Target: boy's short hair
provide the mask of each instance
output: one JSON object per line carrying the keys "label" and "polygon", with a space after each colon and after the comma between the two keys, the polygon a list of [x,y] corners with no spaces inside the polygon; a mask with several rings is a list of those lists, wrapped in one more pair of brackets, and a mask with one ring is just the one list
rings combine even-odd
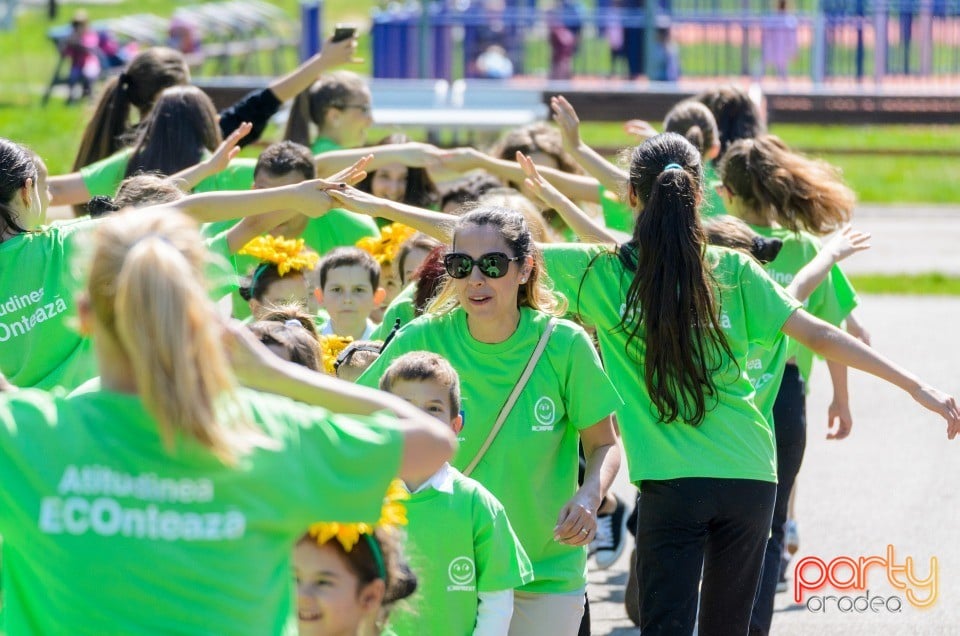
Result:
{"label": "boy's short hair", "polygon": [[334,370],[339,378],[341,369],[350,369],[355,371],[357,376],[361,374],[378,359],[381,353],[383,345],[379,341],[363,340],[359,340],[351,343],[341,351],[334,363]]}
{"label": "boy's short hair", "polygon": [[128,177],[121,182],[113,199],[113,203],[120,209],[127,207],[139,208],[178,201],[187,195],[170,179],[158,174],[145,173]]}
{"label": "boy's short hair", "polygon": [[299,172],[307,181],[316,178],[316,168],[313,155],[308,148],[300,144],[287,140],[269,145],[258,157],[254,170],[254,178],[264,172],[268,175],[274,177],[281,177],[293,172]]}
{"label": "boy's short hair", "polygon": [[321,259],[318,265],[319,279],[321,291],[325,288],[328,274],[332,269],[355,266],[363,267],[368,271],[371,285],[374,292],[379,288],[381,269],[379,264],[367,251],[354,247],[340,247],[329,252]]}
{"label": "boy's short hair", "polygon": [[415,351],[404,354],[393,361],[381,377],[379,384],[379,389],[389,393],[396,383],[402,381],[420,382],[427,381],[434,381],[448,389],[451,413],[454,417],[460,413],[461,401],[459,377],[452,365],[443,357],[435,353],[426,351]]}

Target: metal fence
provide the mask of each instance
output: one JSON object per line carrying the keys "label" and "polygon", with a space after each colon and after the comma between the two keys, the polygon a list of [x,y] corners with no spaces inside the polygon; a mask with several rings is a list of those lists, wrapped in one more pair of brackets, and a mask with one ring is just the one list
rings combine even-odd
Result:
{"label": "metal fence", "polygon": [[864,81],[895,82],[905,78],[932,78],[947,82],[960,75],[960,0],[791,0],[789,10],[777,10],[777,0],[662,0],[645,4],[644,0],[599,0],[597,6],[580,6],[566,0],[549,9],[538,8],[524,0],[507,0],[506,6],[492,6],[496,0],[457,0],[457,4],[431,3],[424,13],[418,4],[394,5],[373,14],[373,72],[376,77],[403,78],[426,77],[452,79],[489,76],[489,71],[479,61],[484,53],[492,53],[514,75],[566,78],[570,76],[625,77],[647,75],[653,79],[675,79],[664,75],[664,63],[675,63],[681,76],[705,77],[804,78],[815,84]]}

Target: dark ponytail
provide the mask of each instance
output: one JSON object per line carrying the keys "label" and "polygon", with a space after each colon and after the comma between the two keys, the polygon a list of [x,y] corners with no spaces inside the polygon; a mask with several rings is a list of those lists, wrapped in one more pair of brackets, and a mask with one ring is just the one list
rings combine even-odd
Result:
{"label": "dark ponytail", "polygon": [[168,87],[187,84],[189,80],[189,72],[181,52],[165,47],[154,47],[141,52],[130,63],[124,73],[109,80],[105,86],[93,115],[84,131],[79,150],[73,166],[74,171],[107,157],[123,148],[125,137],[129,131],[131,108],[137,108],[141,122],[145,119],[160,92]]}
{"label": "dark ponytail", "polygon": [[632,239],[620,249],[620,256],[626,266],[636,273],[627,293],[626,304],[620,326],[628,332],[626,351],[644,368],[644,380],[660,422],[668,423],[680,420],[695,426],[702,422],[708,409],[707,400],[717,395],[711,374],[722,367],[723,353],[732,358],[733,354],[720,327],[712,273],[704,255],[705,238],[698,216],[701,193],[702,173],[699,153],[688,141],[675,133],[666,133],[649,139],[634,150],[630,168],[630,186],[643,206],[638,215]]}
{"label": "dark ponytail", "polygon": [[38,178],[38,170],[37,163],[32,153],[13,141],[0,137],[0,236],[8,232],[17,234],[22,233],[26,230],[20,223],[11,203],[16,195],[25,185],[27,179],[32,179],[35,185]]}

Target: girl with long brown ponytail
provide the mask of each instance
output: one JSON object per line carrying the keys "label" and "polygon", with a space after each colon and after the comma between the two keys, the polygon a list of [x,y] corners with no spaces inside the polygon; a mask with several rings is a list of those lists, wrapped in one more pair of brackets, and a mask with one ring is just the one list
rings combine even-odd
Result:
{"label": "girl with long brown ponytail", "polygon": [[681,136],[669,133],[650,138],[631,152],[629,198],[638,215],[632,238],[622,245],[546,245],[543,249],[548,270],[558,290],[570,299],[571,310],[595,326],[607,372],[619,381],[626,405],[617,412],[631,479],[641,490],[637,538],[640,627],[644,634],[692,634],[697,623],[700,636],[747,634],[774,505],[777,478],[773,429],[754,402],[754,388],[744,369],[750,345],[771,347],[782,332],[824,356],[867,371],[907,391],[917,402],[945,418],[951,440],[960,432],[960,410],[952,397],[945,395],[836,328],[809,315],[745,253],[707,245],[698,215],[702,176],[699,152]]}

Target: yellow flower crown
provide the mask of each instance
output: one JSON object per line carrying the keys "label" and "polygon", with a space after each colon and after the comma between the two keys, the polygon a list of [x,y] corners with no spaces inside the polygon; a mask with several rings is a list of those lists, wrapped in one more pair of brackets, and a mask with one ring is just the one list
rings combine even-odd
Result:
{"label": "yellow flower crown", "polygon": [[394,261],[402,244],[415,234],[416,230],[408,226],[398,223],[392,223],[380,229],[380,237],[365,237],[356,242],[356,246],[371,254],[380,265]]}
{"label": "yellow flower crown", "polygon": [[305,249],[304,239],[285,239],[281,236],[263,235],[248,242],[237,254],[250,255],[263,262],[275,264],[281,277],[290,271],[301,271],[314,268],[320,258],[316,253]]}
{"label": "yellow flower crown", "polygon": [[322,522],[311,524],[307,532],[319,545],[323,545],[335,537],[346,552],[350,552],[359,541],[363,535],[372,535],[377,527],[406,525],[408,521],[405,507],[402,501],[409,498],[409,494],[401,481],[396,479],[390,484],[384,498],[379,521],[374,525],[363,523],[352,523]]}
{"label": "yellow flower crown", "polygon": [[340,354],[354,339],[348,336],[328,335],[319,336],[319,343],[322,355],[324,370],[327,374],[335,376],[336,374],[335,363]]}

